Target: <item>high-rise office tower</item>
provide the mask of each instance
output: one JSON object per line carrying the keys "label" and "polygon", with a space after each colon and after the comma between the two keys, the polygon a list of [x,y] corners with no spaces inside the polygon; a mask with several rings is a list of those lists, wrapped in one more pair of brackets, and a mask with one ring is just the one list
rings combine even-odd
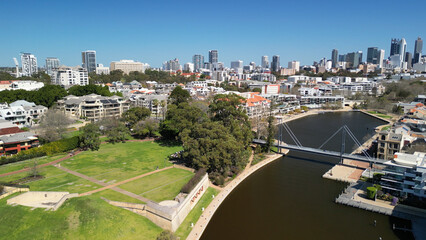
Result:
{"label": "high-rise office tower", "polygon": [[91,72],[95,72],[96,70],[96,51],[91,50],[87,50],[82,52],[82,67],[86,69],[89,73]]}
{"label": "high-rise office tower", "polygon": [[379,68],[383,68],[383,63],[385,55],[385,50],[381,49],[378,52],[377,59],[378,63],[377,63],[379,66]]}
{"label": "high-rise office tower", "polygon": [[240,69],[244,68],[243,67],[243,61],[239,60],[235,61],[232,61],[231,64],[231,68],[235,70]]}
{"label": "high-rise office tower", "polygon": [[341,54],[343,55],[339,55],[338,60],[340,62],[345,62],[346,60],[346,54]]}
{"label": "high-rise office tower", "polygon": [[269,68],[269,63],[268,56],[262,56],[261,60],[261,64],[262,68]]}
{"label": "high-rise office tower", "polygon": [[390,57],[391,56],[398,54],[399,54],[400,50],[398,49],[400,49],[399,44],[400,40],[398,39],[391,39]]}
{"label": "high-rise office tower", "polygon": [[203,68],[204,61],[204,57],[201,55],[197,54],[193,56],[193,58],[194,70],[197,71],[202,68]]}
{"label": "high-rise office tower", "polygon": [[50,75],[51,74],[53,73],[53,70],[59,68],[60,64],[60,62],[58,58],[57,58],[50,57],[46,58],[46,66],[45,64],[46,69],[46,73]]}
{"label": "high-rise office tower", "polygon": [[334,69],[337,65],[338,61],[338,51],[337,49],[333,49],[332,52],[331,61],[332,59],[332,66]]}
{"label": "high-rise office tower", "polygon": [[38,72],[37,59],[33,54],[29,53],[21,53],[21,58],[22,70],[21,72],[22,76],[30,76],[33,74]]}
{"label": "high-rise office tower", "polygon": [[362,51],[357,51],[359,52],[354,52],[346,54],[346,58],[345,60],[347,63],[347,68],[357,68],[362,61]]}
{"label": "high-rise office tower", "polygon": [[414,54],[413,64],[419,63],[422,56],[422,52],[423,42],[421,38],[419,36],[418,39],[415,41]]}
{"label": "high-rise office tower", "polygon": [[218,61],[218,51],[216,50],[210,50],[209,53],[209,63],[217,63]]}
{"label": "high-rise office tower", "polygon": [[272,59],[271,67],[272,71],[275,71],[276,72],[280,70],[280,56],[278,55],[274,55]]}
{"label": "high-rise office tower", "polygon": [[288,68],[291,69],[295,69],[297,71],[301,70],[300,69],[300,62],[298,61],[290,61],[292,62],[288,62]]}
{"label": "high-rise office tower", "polygon": [[376,47],[369,47],[367,53],[367,57],[366,61],[367,63],[378,64],[378,48]]}
{"label": "high-rise office tower", "polygon": [[403,38],[402,38],[399,43],[399,53],[401,57],[401,62],[405,62],[406,48],[407,47],[406,40]]}
{"label": "high-rise office tower", "polygon": [[412,67],[412,54],[410,52],[406,52],[405,57],[405,61],[407,64],[407,69],[411,69]]}

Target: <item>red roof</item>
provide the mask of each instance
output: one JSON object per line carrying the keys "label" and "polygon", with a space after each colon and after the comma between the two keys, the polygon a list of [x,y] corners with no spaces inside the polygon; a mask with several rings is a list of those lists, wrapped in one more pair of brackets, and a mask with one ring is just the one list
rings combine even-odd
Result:
{"label": "red roof", "polygon": [[15,134],[16,133],[25,132],[18,127],[10,127],[8,128],[4,128],[0,129],[0,136],[3,135]]}

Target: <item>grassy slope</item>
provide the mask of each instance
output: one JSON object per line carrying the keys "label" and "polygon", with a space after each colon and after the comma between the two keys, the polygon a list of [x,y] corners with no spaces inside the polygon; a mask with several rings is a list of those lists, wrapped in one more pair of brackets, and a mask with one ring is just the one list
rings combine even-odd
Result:
{"label": "grassy slope", "polygon": [[62,166],[69,168],[73,170],[106,182],[113,181],[120,181],[145,173],[155,170],[158,165],[159,169],[172,164],[164,160],[168,156],[173,153],[182,149],[182,146],[170,147],[164,147],[155,142],[126,142],[128,143],[106,144],[102,144],[99,151],[92,152],[90,151],[84,152],[62,163]]}
{"label": "grassy slope", "polygon": [[166,200],[172,200],[179,193],[182,186],[186,184],[190,180],[194,173],[186,170],[176,168],[172,168],[162,172],[156,173],[134,181],[121,185],[120,184],[120,188],[124,189],[131,192],[135,193],[154,201],[159,202]]}
{"label": "grassy slope", "polygon": [[51,156],[47,157],[47,156],[18,162],[14,163],[10,163],[5,165],[1,165],[0,168],[0,174],[20,170],[26,168],[32,167],[34,163],[34,159],[36,161],[38,165],[54,161],[66,156],[66,154],[59,154],[57,155]]}
{"label": "grassy slope", "polygon": [[18,206],[13,207],[6,204],[6,199],[0,200],[0,239],[154,239],[163,230],[145,218],[129,211],[110,205],[96,196],[87,196],[89,197],[76,198],[68,200],[64,205],[55,212],[38,209],[32,210],[28,207]]}
{"label": "grassy slope", "polygon": [[191,211],[176,231],[176,236],[180,237],[182,240],[187,238],[187,237],[191,231],[192,230],[191,223],[196,223],[202,214],[202,207],[207,208],[207,207],[213,199],[211,195],[217,195],[219,191],[213,188],[209,187],[198,203],[196,205]]}

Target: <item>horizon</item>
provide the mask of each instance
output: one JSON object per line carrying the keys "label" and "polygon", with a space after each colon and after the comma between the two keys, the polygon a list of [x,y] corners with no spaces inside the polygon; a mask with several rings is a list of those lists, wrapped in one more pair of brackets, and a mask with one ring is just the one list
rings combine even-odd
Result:
{"label": "horizon", "polygon": [[[147,63],[154,68],[161,67],[163,62],[177,58],[181,65],[192,61],[193,54],[201,54],[208,61],[208,51],[213,49],[218,50],[219,61],[229,66],[231,61],[242,60],[245,66],[253,61],[259,66],[262,55],[268,56],[270,63],[273,55],[279,55],[281,66],[286,67],[289,61],[300,61],[301,65],[310,65],[324,57],[330,60],[332,49],[338,49],[340,55],[361,50],[365,61],[368,47],[377,47],[385,50],[385,57],[389,56],[391,38],[405,38],[407,42],[407,52],[413,53],[414,41],[419,37],[425,38],[426,30],[421,19],[415,21],[401,14],[396,17],[378,13],[392,12],[395,1],[361,1],[356,5],[333,0],[325,3],[308,0],[304,4],[282,1],[267,1],[261,4],[253,1],[239,1],[231,2],[217,1],[214,5],[189,1],[184,3],[168,2],[159,3],[130,1],[123,1],[118,4],[111,1],[103,1],[102,5],[97,2],[74,1],[72,5],[61,2],[49,2],[37,3],[26,0],[18,2],[0,2],[1,9],[19,9],[21,13],[18,17],[13,11],[6,11],[0,18],[5,34],[0,40],[0,67],[14,67],[13,58],[19,59],[20,52],[28,52],[36,55],[39,67],[44,66],[46,57],[57,57],[62,65],[71,66],[81,65],[81,51],[96,50],[97,63],[109,66],[111,62],[126,59]],[[421,14],[422,6],[426,8],[426,2],[418,1],[413,15]],[[355,19],[365,19],[358,23]],[[378,11],[366,11],[374,8]],[[214,18],[208,19],[212,13]]]}

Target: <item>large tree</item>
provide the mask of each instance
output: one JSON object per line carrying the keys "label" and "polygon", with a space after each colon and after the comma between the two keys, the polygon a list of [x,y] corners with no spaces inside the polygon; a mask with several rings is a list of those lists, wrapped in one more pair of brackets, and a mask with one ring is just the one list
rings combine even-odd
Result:
{"label": "large tree", "polygon": [[181,86],[177,86],[171,93],[169,99],[170,104],[173,104],[178,105],[185,102],[188,102],[190,98],[190,96],[189,92],[183,89],[182,88]]}
{"label": "large tree", "polygon": [[143,107],[135,107],[131,108],[123,114],[123,117],[126,122],[131,126],[140,121],[145,119],[151,115],[151,111],[147,108]]}
{"label": "large tree", "polygon": [[154,137],[158,131],[159,127],[159,122],[157,119],[149,118],[148,119],[137,122],[133,127],[133,133],[141,137]]}
{"label": "large tree", "polygon": [[79,137],[80,145],[80,147],[87,150],[89,149],[93,151],[95,150],[99,150],[101,142],[99,136],[100,138],[100,130],[98,125],[93,123],[91,123],[81,128],[82,133]]}
{"label": "large tree", "polygon": [[52,141],[56,141],[62,138],[63,133],[65,133],[67,126],[73,122],[62,112],[58,110],[51,109],[47,113],[42,116],[39,127],[41,133],[39,134],[41,138],[46,140],[50,142]]}

